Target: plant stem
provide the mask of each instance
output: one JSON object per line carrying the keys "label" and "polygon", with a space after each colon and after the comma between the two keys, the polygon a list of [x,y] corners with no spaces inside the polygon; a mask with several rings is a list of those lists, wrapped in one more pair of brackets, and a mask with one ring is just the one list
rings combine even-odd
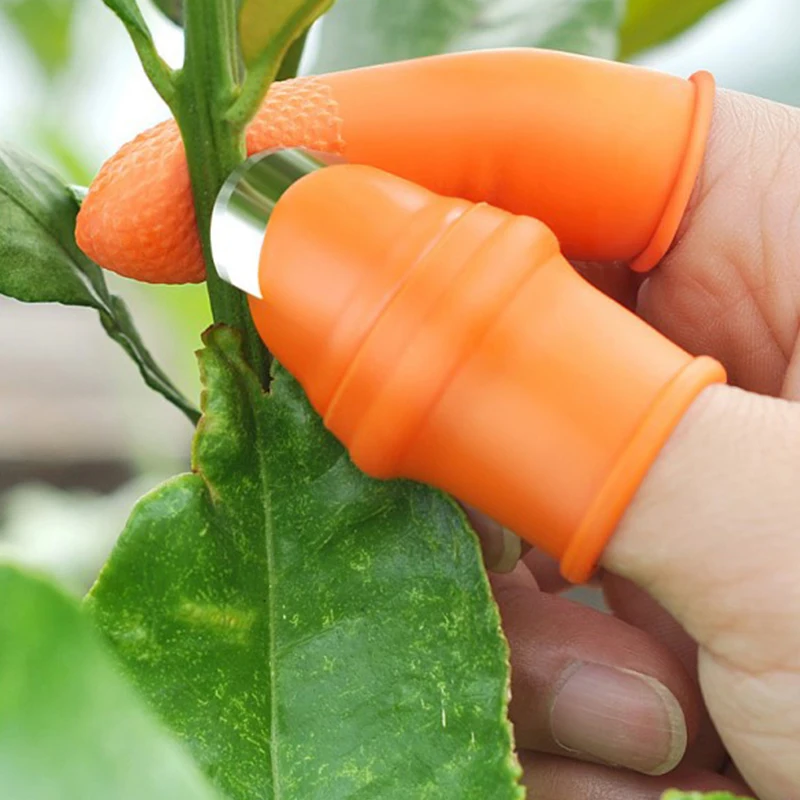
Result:
{"label": "plant stem", "polygon": [[177,75],[158,54],[150,36],[142,34],[138,29],[129,27],[128,31],[146,75],[149,80],[160,96],[172,110],[175,94],[175,80]]}
{"label": "plant stem", "polygon": [[213,266],[210,245],[210,220],[216,196],[226,178],[245,157],[243,126],[236,126],[225,120],[225,111],[237,96],[241,75],[236,29],[237,0],[186,0],[184,8],[185,52],[184,66],[178,78],[174,110],[184,141],[195,202],[195,208],[207,269],[207,284],[214,321],[236,327],[243,334],[246,358],[265,386],[268,380],[270,357],[254,328],[245,295],[219,278]]}
{"label": "plant stem", "polygon": [[106,6],[116,14],[125,27],[136,50],[145,73],[153,86],[168,106],[172,109],[175,92],[175,80],[178,74],[168,66],[158,53],[154,44],[150,30],[142,15],[138,5],[134,0],[103,0]]}

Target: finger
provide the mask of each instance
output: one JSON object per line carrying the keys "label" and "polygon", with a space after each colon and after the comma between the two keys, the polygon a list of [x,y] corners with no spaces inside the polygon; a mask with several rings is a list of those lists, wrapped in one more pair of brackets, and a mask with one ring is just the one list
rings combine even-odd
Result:
{"label": "finger", "polygon": [[569,589],[572,585],[562,576],[558,562],[553,558],[537,548],[532,548],[523,556],[522,561],[535,578],[542,592],[554,594]]}
{"label": "finger", "polygon": [[730,752],[749,782],[766,798],[787,796],[800,790],[800,763],[797,759],[800,710],[786,699],[800,693],[800,601],[796,571],[800,550],[796,527],[800,514],[800,494],[797,490],[796,466],[800,445],[800,406],[722,386],[706,390],[694,404],[650,470],[607,549],[603,563],[610,570],[633,580],[656,598],[701,645],[700,677],[710,710]]}
{"label": "finger", "polygon": [[737,781],[710,772],[691,769],[681,769],[663,777],[649,777],[632,772],[599,765],[581,763],[555,756],[522,752],[519,759],[523,768],[523,785],[527,788],[527,800],[634,800],[659,800],[667,789],[704,792],[726,791],[741,797],[746,791],[746,787]]}
{"label": "finger", "polygon": [[520,566],[511,574],[491,578],[511,650],[512,679],[510,713],[519,747],[626,766],[650,774],[661,774],[674,768],[683,757],[688,740],[694,734],[700,700],[697,691],[677,658],[647,635],[607,615],[536,590],[528,572]]}
{"label": "finger", "polygon": [[555,593],[569,589],[572,585],[562,577],[558,561],[543,552],[527,545],[515,534],[472,506],[461,503],[469,521],[479,540],[484,564],[489,571],[499,574],[512,572],[521,560],[531,573],[542,592]]}
{"label": "finger", "polygon": [[520,560],[522,553],[522,543],[519,537],[512,532],[473,507],[462,503],[463,508],[471,525],[478,536],[484,562],[487,569],[496,573],[504,573],[512,571]]}
{"label": "finger", "polygon": [[[542,551],[530,546],[513,533],[482,512],[467,504],[461,503],[469,522],[478,537],[485,566],[489,571],[499,574],[511,572],[521,560],[533,576],[541,591],[549,593],[556,593],[570,589],[572,585],[562,576],[558,562]],[[596,583],[597,579],[593,578],[591,583]]]}
{"label": "finger", "polygon": [[675,619],[651,597],[631,582],[611,573],[605,572],[603,579],[603,591],[609,607],[618,618],[646,632],[670,649],[681,661],[690,676],[696,676],[697,645]]}
{"label": "finger", "polygon": [[731,382],[756,392],[800,398],[800,375],[796,355],[798,311],[800,307],[800,273],[797,269],[797,257],[800,252],[800,228],[795,224],[800,195],[800,111],[749,96],[726,92],[719,92],[704,165],[675,246],[640,290],[638,310],[644,318],[689,352],[713,355],[725,364]]}
{"label": "finger", "polygon": [[[607,572],[603,579],[604,594],[609,607],[617,617],[647,633],[677,656],[693,680],[697,681],[697,645],[675,619],[651,597],[629,581]],[[704,707],[700,715],[698,732],[682,764],[718,771],[726,761],[725,749],[707,711]]]}
{"label": "finger", "polygon": [[[544,592],[554,594],[575,589],[575,585],[564,578],[559,564],[554,558],[536,547],[526,546],[523,542],[523,556],[521,560],[532,574],[540,588]],[[582,586],[582,588],[592,590],[601,586],[603,571],[598,569]]]}
{"label": "finger", "polygon": [[732,761],[729,761],[727,765],[722,772],[727,778],[740,784],[746,788],[743,794],[750,797],[755,795],[751,787],[747,786],[746,782],[738,768]]}
{"label": "finger", "polygon": [[[284,82],[274,86],[246,132],[249,154],[275,148],[298,147],[343,155],[347,161],[379,167],[442,194],[495,205],[541,219],[555,231],[568,257],[588,261],[636,260],[651,267],[668,247],[689,195],[704,146],[714,89],[709,77],[692,82],[637,67],[544,50],[518,49],[451,54]],[[176,125],[168,123],[123,148],[103,169],[84,202],[78,220],[77,235],[80,246],[101,265],[132,277],[160,282],[201,281],[204,272],[185,157]],[[162,227],[167,218],[175,235],[148,239],[146,251],[132,255],[124,245]]]}
{"label": "finger", "polygon": [[541,50],[522,49],[454,54],[317,77],[317,90],[328,102],[329,131],[331,117],[340,123],[346,159],[376,166],[444,194],[492,204],[541,219],[557,233],[567,257],[590,261],[633,260],[647,251],[649,266],[656,262],[671,239],[690,194],[703,149],[712,109],[713,83],[709,78],[687,81],[640,68]]}
{"label": "finger", "polygon": [[645,276],[627,269],[624,264],[616,263],[606,264],[595,262],[574,262],[573,265],[578,272],[594,286],[630,310],[635,310],[638,302],[638,295],[640,287],[646,278]]}

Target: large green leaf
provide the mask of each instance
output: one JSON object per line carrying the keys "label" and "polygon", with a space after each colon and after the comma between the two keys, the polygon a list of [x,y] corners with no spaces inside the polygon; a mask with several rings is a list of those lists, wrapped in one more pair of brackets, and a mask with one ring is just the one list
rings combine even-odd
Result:
{"label": "large green leaf", "polygon": [[671,39],[693,25],[710,11],[722,5],[726,0],[651,0],[628,0],[627,11],[620,33],[620,58],[628,58],[637,53]]}
{"label": "large green leaf", "polygon": [[474,537],[454,502],[417,483],[373,481],[358,471],[312,410],[297,383],[277,367],[270,395],[264,395],[253,372],[244,364],[238,335],[220,326],[208,332],[200,360],[205,385],[204,412],[194,446],[194,472],[169,481],[140,501],[87,602],[139,687],[231,799],[288,798],[335,800],[342,798],[498,800],[521,797],[506,718],[507,654]]}
{"label": "large green leaf", "polygon": [[142,341],[122,300],[108,291],[101,269],[87,258],[75,244],[74,231],[78,205],[73,193],[49,172],[27,157],[0,145],[0,293],[25,302],[54,302],[95,308],[107,333],[127,351],[137,365],[146,383],[173,403],[194,421],[198,415],[192,403],[183,396],[158,366]]}
{"label": "large green leaf", "polygon": [[0,737],[0,785],[3,797],[12,800],[211,800],[218,797],[181,746],[172,740],[152,717],[124,679],[87,619],[82,617],[77,604],[46,583],[5,564],[0,567]]}
{"label": "large green leaf", "polygon": [[456,0],[340,0],[323,19],[318,53],[312,69],[316,73],[460,50],[514,46],[535,46],[612,57],[617,51],[617,29],[621,18],[623,0]]}

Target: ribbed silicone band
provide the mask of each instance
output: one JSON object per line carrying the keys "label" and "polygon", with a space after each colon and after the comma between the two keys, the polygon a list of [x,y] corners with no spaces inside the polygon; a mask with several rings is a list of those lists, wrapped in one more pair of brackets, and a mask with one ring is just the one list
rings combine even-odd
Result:
{"label": "ribbed silicone band", "polygon": [[679,172],[658,226],[648,245],[633,261],[630,266],[632,270],[642,273],[647,272],[657,265],[666,254],[673,242],[689,203],[704,157],[712,119],[716,91],[714,77],[708,71],[700,71],[691,76],[690,81],[696,86],[694,115],[690,135]]}
{"label": "ribbed silicone band", "polygon": [[726,382],[726,371],[716,360],[702,355],[690,362],[659,394],[636,433],[620,457],[605,484],[588,510],[566,549],[561,561],[561,572],[566,579],[574,583],[583,583],[590,577],[618,523],[652,464],[688,408],[702,390],[713,384]]}

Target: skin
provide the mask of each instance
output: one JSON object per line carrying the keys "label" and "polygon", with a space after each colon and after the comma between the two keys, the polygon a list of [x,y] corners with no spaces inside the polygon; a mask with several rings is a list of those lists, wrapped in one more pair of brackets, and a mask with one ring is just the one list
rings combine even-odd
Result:
{"label": "skin", "polygon": [[[492,582],[512,651],[512,720],[530,797],[539,800],[650,800],[667,788],[724,789],[766,800],[789,800],[800,796],[800,346],[800,111],[750,97],[720,92],[703,170],[673,249],[645,281],[617,267],[581,266],[587,277],[690,352],[715,355],[727,368],[731,385],[706,389],[691,407],[645,479],[605,553],[598,579],[613,615],[587,609],[560,595],[564,586],[548,558],[531,551],[509,572],[493,575]],[[641,684],[625,679],[632,672],[671,698],[673,735],[669,752],[647,740],[646,713],[637,714]],[[612,767],[606,757],[561,744],[565,732],[584,745],[583,720],[587,727],[619,733]],[[566,680],[586,664],[595,683],[565,706],[557,705]],[[489,568],[503,560],[496,525],[477,518]],[[616,676],[616,695],[603,698],[608,675]]]}
{"label": "skin", "polygon": [[[800,491],[796,457],[800,452],[800,268],[800,111],[721,91],[702,175],[672,251],[645,281],[620,266],[578,265],[587,277],[687,350],[714,356],[726,365],[732,385],[707,390],[695,402],[651,469],[607,549],[598,579],[613,615],[588,609],[563,597],[557,566],[535,550],[519,558],[519,545],[490,521],[473,514],[489,568],[499,569],[492,582],[511,647],[512,673],[511,715],[531,800],[656,800],[665,788],[725,789],[767,800],[800,799],[800,592]],[[154,254],[127,266],[104,258],[133,252],[115,222],[127,218],[138,236],[152,217],[119,213],[116,202],[139,190],[141,153],[133,146],[111,161],[82,208],[78,234],[82,244],[113,244],[115,251],[93,253],[105,265],[145,279]],[[148,150],[159,158],[159,169],[148,168],[172,213],[186,217],[192,201],[176,128],[145,135],[165,137],[166,144]],[[164,259],[155,277],[179,282],[199,275],[166,273],[180,251],[194,265],[200,253],[193,242],[156,239],[155,255]],[[283,103],[277,94],[264,113],[272,121]],[[113,243],[100,235],[114,228]],[[178,229],[193,238],[194,227]]]}

